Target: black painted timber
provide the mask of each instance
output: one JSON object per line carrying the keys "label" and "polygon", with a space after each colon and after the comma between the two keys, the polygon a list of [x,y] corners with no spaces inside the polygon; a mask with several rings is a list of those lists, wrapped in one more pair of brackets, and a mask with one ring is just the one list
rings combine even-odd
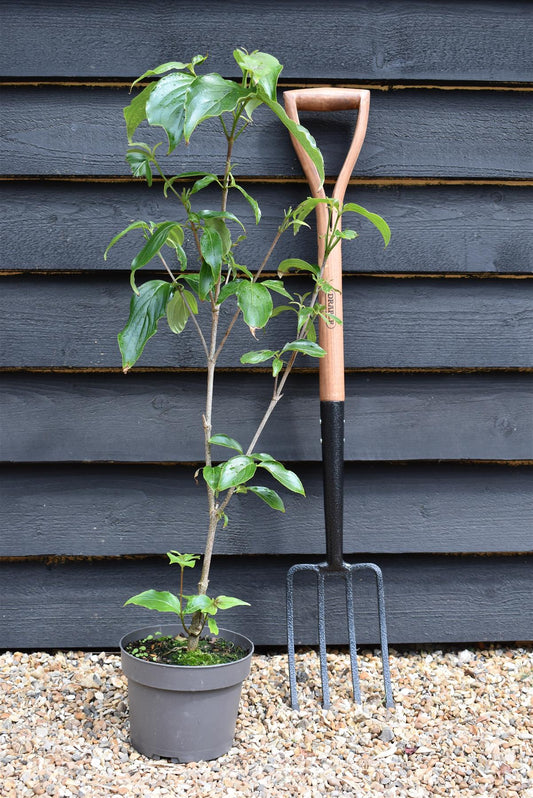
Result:
{"label": "black painted timber", "polygon": [[[109,461],[132,462],[200,462],[204,456],[200,424],[205,380],[203,374],[156,374],[132,372],[128,374],[4,374],[0,386],[0,411],[3,421],[0,442],[1,460],[15,462]],[[533,373],[505,373],[497,374],[348,374],[346,378],[346,459],[363,461],[444,460],[533,460]],[[313,375],[295,375],[261,440],[261,448],[283,461],[320,460],[318,390],[318,378]],[[247,444],[268,403],[270,378],[262,374],[220,375],[217,382],[217,408],[213,432],[229,434]]]}
{"label": "black painted timber", "polygon": [[[516,91],[443,91],[427,89],[372,92],[371,110],[367,134],[355,174],[364,177],[415,177],[524,179],[533,177],[533,149],[529,93]],[[48,87],[4,87],[1,92],[3,115],[3,145],[0,154],[0,175],[130,175],[124,156],[127,142],[121,109],[130,102],[126,88]],[[249,136],[241,139],[234,148],[235,176],[298,177],[302,171],[285,129],[270,111],[258,108]],[[172,174],[205,166],[207,171],[222,172],[225,147],[215,120],[209,120],[196,130],[188,147],[182,146],[163,162],[166,172]],[[327,116],[301,114],[301,122],[309,126],[324,152],[327,174],[336,176],[344,159],[353,128],[354,113],[345,112]],[[164,136],[140,126],[135,136],[151,143],[163,140]]]}
{"label": "black painted timber", "polygon": [[209,51],[209,68],[229,76],[238,76],[232,53],[236,43],[251,50],[260,49],[274,53],[285,66],[283,77],[308,80],[334,79],[401,80],[523,81],[533,79],[530,54],[531,22],[529,2],[436,2],[402,2],[400,8],[396,0],[373,0],[372,4],[334,0],[325,4],[319,0],[272,0],[250,3],[237,0],[191,2],[187,0],[165,0],[152,4],[131,0],[126,5],[118,0],[89,0],[45,2],[19,0],[3,10],[3,26],[6,45],[0,61],[0,72],[7,76],[94,77],[135,77],[151,66]]}
{"label": "black painted timber", "polygon": [[[194,479],[195,466],[45,464],[0,467],[0,558],[53,555],[116,556],[146,554],[148,549],[162,551],[178,548],[188,551],[198,549],[199,510],[205,497],[203,481]],[[345,469],[344,550],[350,555],[372,551],[377,554],[526,551],[533,550],[533,466],[452,463],[414,464],[374,463],[347,463]],[[228,510],[230,522],[217,539],[216,553],[230,556],[282,554],[320,555],[325,553],[321,469],[318,463],[289,464],[301,478],[307,493],[304,499],[277,486],[286,506],[286,513],[274,512],[252,495],[234,497]],[[261,480],[270,485],[266,474]]]}
{"label": "black painted timber", "polygon": [[[344,312],[345,363],[347,368],[533,368],[533,279],[399,279],[346,277],[343,284]],[[132,293],[127,275],[103,275],[99,272],[96,280],[82,276],[20,276],[3,278],[0,296],[0,368],[120,368],[121,362],[116,335],[126,322]],[[205,356],[198,344],[197,331],[190,322],[179,337],[173,334],[163,318],[156,336],[148,342],[137,366],[147,368],[206,368]],[[222,368],[241,369],[240,357],[245,351],[266,348],[279,349],[285,341],[296,339],[295,313],[284,313],[271,321],[264,331],[257,331],[255,339],[244,323],[238,322],[218,363]],[[221,332],[225,330],[237,307],[231,298],[223,305]],[[286,279],[288,289],[301,294],[310,290],[310,283],[297,279]],[[317,369],[318,359],[300,356],[296,366]],[[208,309],[203,305],[198,319],[204,320]],[[286,301],[274,295],[276,305]]]}
{"label": "black painted timber", "polygon": [[[533,595],[530,576],[533,563],[531,556],[378,556],[371,556],[383,569],[386,587],[388,626],[390,643],[455,642],[477,640],[501,640],[526,639],[530,636],[533,618]],[[101,560],[45,564],[38,561],[0,563],[4,598],[0,615],[0,645],[4,648],[39,648],[116,647],[121,634],[154,621],[155,613],[136,607],[122,607],[125,600],[145,588],[169,589],[172,575],[164,557],[141,560]],[[252,606],[225,611],[224,621],[231,628],[249,635],[260,645],[285,645],[285,577],[288,567],[299,559],[285,557],[255,558],[241,557],[236,561],[232,558],[219,558],[215,561],[210,589],[214,596],[231,586],[233,594],[248,600]],[[314,577],[309,574],[299,578],[295,591],[296,643],[312,644],[316,643],[316,590]],[[376,643],[379,639],[372,577],[365,575],[355,580],[358,638],[360,644]],[[347,643],[339,586],[331,583],[327,590],[327,630],[329,644]]]}
{"label": "black painted timber", "polygon": [[[360,234],[359,239],[343,248],[343,268],[345,272],[436,273],[478,273],[529,274],[533,272],[533,188],[529,186],[461,185],[398,186],[376,187],[357,185],[348,187],[346,201],[355,202],[383,216],[392,228],[390,247],[384,248],[379,234],[364,218],[346,217]],[[123,238],[104,261],[103,252],[114,235],[135,219],[182,219],[178,202],[164,198],[160,183],[150,188],[138,181],[134,183],[76,183],[64,181],[7,181],[0,184],[0,235],[4,244],[0,251],[0,270],[31,270],[100,271],[127,270],[142,241],[139,233]],[[309,195],[305,184],[274,184],[249,183],[246,188],[258,201],[262,211],[261,223],[257,228],[248,205],[237,191],[230,196],[230,208],[246,223],[249,239],[238,247],[241,261],[253,267],[269,248],[285,209],[295,206]],[[284,258],[296,255],[313,262],[316,258],[316,236],[314,230],[303,230],[296,238],[290,232],[282,238],[271,261],[272,270]],[[212,192],[205,190],[197,198],[198,206],[210,207],[215,200]]]}

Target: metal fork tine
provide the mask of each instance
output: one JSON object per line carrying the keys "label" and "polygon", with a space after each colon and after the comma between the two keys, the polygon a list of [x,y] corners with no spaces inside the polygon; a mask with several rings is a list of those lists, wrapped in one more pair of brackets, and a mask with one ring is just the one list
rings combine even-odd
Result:
{"label": "metal fork tine", "polygon": [[356,703],[361,704],[361,697],[359,675],[357,654],[355,624],[355,618],[353,592],[352,572],[350,568],[345,571],[346,593],[347,619],[349,639],[350,660],[352,684],[354,700]]}
{"label": "metal fork tine", "polygon": [[324,710],[330,708],[329,682],[327,668],[326,641],[325,618],[325,576],[324,572],[321,568],[317,573],[318,614],[319,646],[320,665],[322,689],[322,702]]}

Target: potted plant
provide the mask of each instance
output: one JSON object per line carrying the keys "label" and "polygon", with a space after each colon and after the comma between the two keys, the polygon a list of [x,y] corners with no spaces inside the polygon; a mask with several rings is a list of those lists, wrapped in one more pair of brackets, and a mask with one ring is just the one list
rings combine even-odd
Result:
{"label": "potted plant", "polygon": [[[244,225],[230,209],[230,197],[238,191],[250,205],[257,225],[262,217],[258,204],[237,181],[232,170],[233,147],[245,132],[259,106],[266,106],[304,147],[323,179],[323,158],[308,130],[290,120],[276,98],[277,83],[282,67],[273,55],[237,50],[233,54],[242,73],[241,82],[227,80],[215,73],[196,75],[205,58],[197,55],[188,63],[170,62],[145,72],[132,85],[152,79],[124,110],[129,145],[126,156],[134,175],[151,185],[155,174],[166,195],[176,200],[180,218],[158,222],[137,220],[114,237],[105,253],[130,231],[140,232],[145,240],[131,263],[132,296],[128,321],[118,336],[124,373],[135,364],[163,316],[176,335],[192,324],[206,368],[205,406],[198,415],[204,443],[205,462],[195,475],[204,481],[206,493],[206,536],[196,593],[184,593],[184,573],[198,561],[199,555],[168,551],[170,564],[179,566],[179,592],[146,590],[125,602],[177,616],[174,624],[157,624],[130,632],[121,641],[122,664],[129,681],[131,741],[143,754],[168,756],[183,762],[216,757],[226,752],[232,743],[242,681],[248,674],[253,647],[246,637],[218,628],[217,612],[248,603],[240,598],[208,595],[210,569],[217,528],[228,525],[228,505],[235,494],[251,494],[277,511],[285,512],[283,501],[278,492],[256,478],[267,474],[288,490],[305,496],[301,480],[274,457],[257,449],[259,439],[280,398],[298,354],[319,358],[325,354],[316,341],[315,323],[319,316],[331,320],[320,301],[320,292],[331,290],[323,278],[324,264],[340,238],[355,238],[355,231],[333,232],[326,237],[324,262],[317,265],[292,257],[277,264],[277,277],[263,278],[279,236],[290,229],[297,234],[318,202],[326,202],[331,219],[344,213],[336,200],[309,199],[285,213],[271,245],[261,263],[245,266],[237,262],[238,246],[247,237]],[[276,348],[243,351],[241,364],[270,363],[273,379],[272,394],[251,441],[243,443],[213,425],[214,382],[218,359],[231,333],[241,318],[253,336],[282,312],[294,316],[294,335]],[[140,123],[166,131],[169,156],[181,142],[187,144],[198,126],[211,118],[218,120],[225,145],[225,158],[217,172],[191,171],[167,175],[156,153],[161,141],[154,146],[135,140]],[[303,296],[289,292],[283,278],[291,271],[303,272],[312,279],[310,292]],[[138,270],[158,258],[164,277],[137,284]],[[219,190],[219,206],[207,210],[199,200],[208,185]],[[365,215],[384,233],[386,225],[380,217],[351,204],[350,209]],[[232,306],[229,323],[222,327],[221,306]],[[233,453],[225,460],[221,452],[229,449]]]}

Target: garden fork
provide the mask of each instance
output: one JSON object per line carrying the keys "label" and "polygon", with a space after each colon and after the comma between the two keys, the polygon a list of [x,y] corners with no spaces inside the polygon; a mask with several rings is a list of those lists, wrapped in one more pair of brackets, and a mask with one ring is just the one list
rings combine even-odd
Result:
{"label": "garden fork", "polygon": [[[294,633],[294,574],[301,571],[314,571],[317,576],[319,651],[321,674],[323,708],[330,707],[330,698],[326,656],[325,601],[325,580],[329,575],[340,574],[345,582],[351,673],[354,701],[361,703],[355,632],[353,586],[352,579],[354,571],[371,570],[376,580],[381,648],[386,707],[393,707],[388,651],[383,580],[381,569],[373,563],[346,564],[343,555],[343,475],[344,453],[344,402],[345,396],[342,297],[342,261],[340,240],[327,259],[323,277],[332,289],[320,299],[330,320],[319,319],[319,344],[326,352],[319,365],[320,401],[326,545],[326,561],[316,564],[299,563],[291,567],[287,575],[287,623],[289,675],[292,708],[298,709],[295,662]],[[313,111],[335,111],[357,109],[357,121],[352,142],[331,196],[342,205],[346,188],[364,141],[368,119],[370,95],[368,90],[333,88],[311,88],[284,91],[285,108],[289,117],[299,124],[298,110]],[[313,197],[322,199],[326,196],[314,164],[298,141],[290,137],[304,171]],[[327,205],[317,204],[318,264],[322,264],[325,252],[325,233],[340,228],[340,219],[329,221]],[[336,322],[330,317],[336,317],[341,323]]]}

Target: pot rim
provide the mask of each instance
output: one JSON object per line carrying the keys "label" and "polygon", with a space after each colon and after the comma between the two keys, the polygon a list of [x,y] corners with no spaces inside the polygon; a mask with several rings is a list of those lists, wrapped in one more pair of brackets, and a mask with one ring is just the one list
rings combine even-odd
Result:
{"label": "pot rim", "polygon": [[170,633],[172,629],[180,629],[179,624],[167,623],[155,624],[134,629],[122,636],[119,642],[119,645],[122,656],[126,657],[133,662],[165,669],[170,669],[174,671],[185,671],[190,672],[194,670],[200,670],[204,672],[211,670],[213,671],[240,663],[252,656],[254,652],[254,645],[252,641],[241,633],[219,627],[219,632],[217,635],[207,634],[202,636],[220,637],[224,638],[224,633],[240,638],[242,642],[238,644],[249,649],[245,655],[237,660],[224,663],[205,665],[180,665],[169,663],[165,663],[153,662],[139,658],[127,652],[124,646],[124,641],[133,635],[138,635],[145,636],[156,631],[162,631],[163,634]]}

